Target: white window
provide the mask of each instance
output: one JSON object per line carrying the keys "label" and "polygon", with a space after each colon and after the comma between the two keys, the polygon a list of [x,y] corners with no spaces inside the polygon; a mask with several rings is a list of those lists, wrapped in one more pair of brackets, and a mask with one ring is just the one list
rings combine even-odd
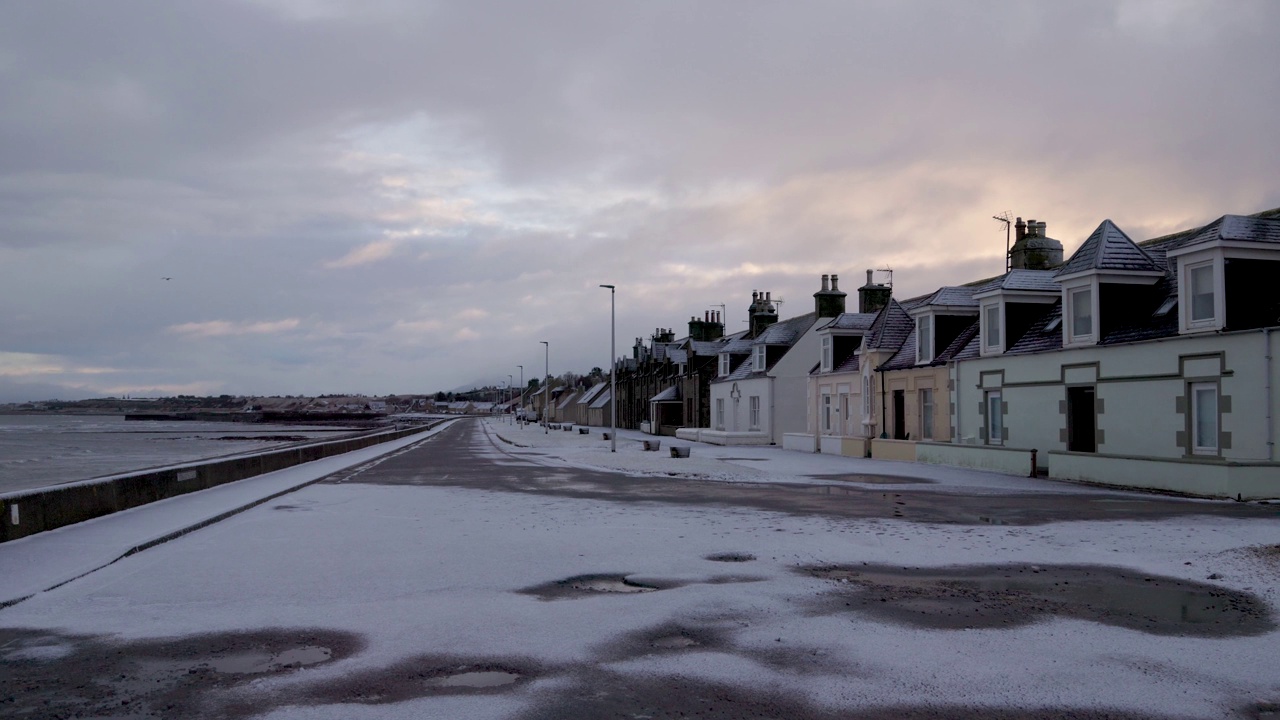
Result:
{"label": "white window", "polygon": [[1072,340],[1086,340],[1094,335],[1094,324],[1091,288],[1081,288],[1068,291],[1069,306],[1068,310],[1070,322],[1069,327],[1069,335]]}
{"label": "white window", "polygon": [[822,418],[822,432],[830,434],[832,427],[832,396],[828,394],[823,394],[821,406]]}
{"label": "white window", "polygon": [[872,410],[872,380],[870,376],[863,376],[862,401],[862,413],[864,418],[870,422]]}
{"label": "white window", "polygon": [[1190,387],[1192,412],[1193,434],[1192,452],[1196,454],[1217,454],[1219,447],[1218,387],[1216,383],[1193,383]]}
{"label": "white window", "polygon": [[821,339],[821,371],[828,372],[832,371],[833,361],[833,351],[832,344],[834,339],[830,336],[823,336]]}
{"label": "white window", "polygon": [[754,347],[753,370],[757,372],[763,372],[766,368],[766,355],[767,349],[765,345],[758,345]]}
{"label": "white window", "polygon": [[716,398],[716,428],[719,430],[723,430],[725,425],[724,412],[724,398]]}
{"label": "white window", "polygon": [[719,353],[719,376],[723,377],[729,375],[730,371],[731,357],[729,353]]}
{"label": "white window", "polygon": [[933,358],[933,344],[932,317],[928,315],[924,315],[917,319],[917,363],[930,362]]}
{"label": "white window", "polygon": [[1001,391],[987,391],[986,396],[986,416],[987,444],[994,445],[1003,445],[1004,430]]}
{"label": "white window", "polygon": [[760,396],[749,396],[749,417],[751,429],[759,429],[760,425]]}
{"label": "white window", "polygon": [[1001,350],[1002,346],[1000,316],[1000,307],[998,304],[984,308],[982,333],[984,338],[984,346],[991,350]]}
{"label": "white window", "polygon": [[1190,321],[1195,323],[1215,320],[1215,298],[1213,264],[1209,263],[1189,268],[1187,272],[1189,283],[1190,307]]}
{"label": "white window", "polygon": [[841,403],[840,417],[841,425],[839,434],[843,435],[848,434],[851,426],[850,420],[851,420],[850,396],[847,394],[840,395]]}
{"label": "white window", "polygon": [[924,388],[919,390],[921,427],[920,428],[920,438],[927,440],[931,440],[933,436],[934,405],[933,388]]}

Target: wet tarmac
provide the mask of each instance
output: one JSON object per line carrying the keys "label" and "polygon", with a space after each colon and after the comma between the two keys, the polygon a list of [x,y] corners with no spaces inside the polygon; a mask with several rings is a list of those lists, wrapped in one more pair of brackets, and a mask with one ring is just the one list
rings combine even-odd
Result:
{"label": "wet tarmac", "polygon": [[[653,502],[684,506],[709,504],[788,513],[806,516],[821,515],[850,518],[889,518],[930,524],[1001,525],[1025,526],[1076,520],[1151,520],[1190,515],[1280,519],[1280,505],[1194,500],[1144,494],[1113,494],[1057,492],[1050,494],[911,491],[912,479],[899,476],[844,475],[837,478],[882,478],[899,485],[891,490],[833,483],[811,484],[778,484],[723,482],[685,478],[657,478],[562,467],[548,467],[507,452],[502,443],[474,423],[459,423],[443,431],[421,447],[381,462],[376,473],[364,473],[347,482],[404,485],[477,488],[495,491],[621,502]],[[500,463],[494,463],[495,452],[504,455]],[[340,474],[329,482],[341,481]]]}

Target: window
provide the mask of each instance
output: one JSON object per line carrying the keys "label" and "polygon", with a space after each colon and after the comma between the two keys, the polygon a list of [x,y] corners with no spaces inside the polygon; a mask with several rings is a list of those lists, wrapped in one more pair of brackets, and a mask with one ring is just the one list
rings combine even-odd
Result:
{"label": "window", "polygon": [[998,304],[984,308],[983,323],[984,346],[989,349],[996,350],[1002,350],[1001,339],[1000,314],[1000,307]]}
{"label": "window", "polygon": [[933,439],[934,401],[932,388],[924,388],[919,390],[920,406],[920,431],[919,435],[922,439],[929,440]]}
{"label": "window", "polygon": [[1069,291],[1068,295],[1069,299],[1070,335],[1071,340],[1084,339],[1093,336],[1092,288],[1082,288]]}
{"label": "window", "polygon": [[986,427],[987,445],[1003,445],[1004,435],[1003,410],[1001,391],[987,391],[986,396]]}
{"label": "window", "polygon": [[758,345],[754,347],[753,368],[754,372],[762,372],[766,370],[766,355],[767,349],[765,345]]}
{"label": "window", "polygon": [[832,336],[823,336],[821,339],[821,371],[828,372],[832,371],[833,361]]}
{"label": "window", "polygon": [[1213,268],[1213,264],[1205,264],[1188,269],[1190,301],[1190,322],[1212,321],[1215,317],[1215,300]]}
{"label": "window", "polygon": [[730,374],[731,357],[729,353],[720,353],[719,358],[719,376],[723,377]]}
{"label": "window", "polygon": [[930,362],[933,358],[933,344],[932,317],[928,315],[924,315],[917,319],[917,363]]}
{"label": "window", "polygon": [[862,386],[862,414],[865,421],[870,421],[872,410],[872,380],[870,376],[864,376]]}
{"label": "window", "polygon": [[832,397],[828,394],[823,394],[821,407],[822,417],[822,422],[821,424],[823,432],[829,434],[832,429]]}
{"label": "window", "polygon": [[725,425],[724,414],[724,399],[719,397],[716,401],[716,428],[719,430],[723,430]]}
{"label": "window", "polygon": [[1218,387],[1216,383],[1192,383],[1190,388],[1192,411],[1193,435],[1192,452],[1196,454],[1217,454],[1219,447]]}
{"label": "window", "polygon": [[851,422],[850,396],[846,394],[841,395],[841,406],[840,415],[841,427],[839,433],[843,435],[850,434]]}
{"label": "window", "polygon": [[760,425],[760,396],[749,396],[750,426],[751,429],[759,429]]}

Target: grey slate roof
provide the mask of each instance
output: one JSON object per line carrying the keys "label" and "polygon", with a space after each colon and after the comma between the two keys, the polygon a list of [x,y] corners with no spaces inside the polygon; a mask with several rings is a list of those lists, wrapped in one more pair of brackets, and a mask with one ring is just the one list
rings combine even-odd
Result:
{"label": "grey slate roof", "polygon": [[973,289],[973,294],[976,295],[995,290],[1018,292],[1032,292],[1059,293],[1061,289],[1059,284],[1054,279],[1056,270],[1013,269],[1003,275],[996,278]]}
{"label": "grey slate roof", "polygon": [[688,353],[682,348],[672,346],[667,348],[665,357],[673,363],[688,363]]}
{"label": "grey slate roof", "polygon": [[598,409],[606,407],[609,403],[611,399],[611,391],[607,389],[593,401],[589,407],[591,409]]}
{"label": "grey slate roof", "polygon": [[914,330],[915,324],[903,306],[895,300],[891,298],[888,305],[881,309],[866,338],[863,343],[863,348],[870,350],[898,350],[908,335]]}
{"label": "grey slate roof", "polygon": [[589,404],[596,396],[600,392],[608,386],[608,383],[604,382],[598,382],[580,396],[577,401],[578,404]]}
{"label": "grey slate roof", "polygon": [[832,372],[835,373],[859,372],[861,364],[861,356],[855,352],[849,356],[846,360],[835,367]]}
{"label": "grey slate roof", "polygon": [[817,317],[816,313],[809,313],[782,321],[777,322],[769,326],[756,337],[753,344],[778,345],[791,346],[812,326]]}
{"label": "grey slate roof", "polygon": [[733,355],[751,354],[752,350],[753,339],[745,337],[739,337],[732,339],[721,347],[718,352],[722,353],[727,352]]}
{"label": "grey slate roof", "polygon": [[1166,268],[1135,243],[1117,226],[1107,218],[1098,227],[1062,267],[1056,271],[1057,277],[1090,270],[1101,270],[1143,272],[1164,272]]}
{"label": "grey slate roof", "polygon": [[1060,324],[1052,330],[1045,330],[1054,320],[1060,320],[1062,306],[1060,300],[1047,309],[1044,315],[1035,321],[1032,325],[1014,345],[1006,350],[1004,354],[1008,355],[1041,352],[1062,349],[1062,330]]}
{"label": "grey slate roof", "polygon": [[672,385],[650,399],[649,402],[677,402],[682,399],[678,385]]}
{"label": "grey slate roof", "polygon": [[971,286],[961,286],[959,287],[942,287],[915,304],[914,308],[925,306],[937,306],[960,307],[970,306],[976,308],[979,303],[972,298],[977,288]]}
{"label": "grey slate roof", "polygon": [[718,354],[722,349],[726,343],[722,341],[700,341],[690,340],[688,344],[688,349],[696,356],[713,356]]}
{"label": "grey slate roof", "polygon": [[1193,235],[1178,242],[1176,247],[1184,247],[1213,242],[1219,240],[1254,242],[1280,245],[1280,217],[1268,217],[1225,215],[1201,229]]}
{"label": "grey slate roof", "polygon": [[893,370],[910,368],[915,366],[917,350],[916,333],[914,329],[906,336],[897,352],[876,369]]}
{"label": "grey slate roof", "polygon": [[869,330],[877,315],[876,313],[842,313],[826,324],[822,329],[843,330]]}

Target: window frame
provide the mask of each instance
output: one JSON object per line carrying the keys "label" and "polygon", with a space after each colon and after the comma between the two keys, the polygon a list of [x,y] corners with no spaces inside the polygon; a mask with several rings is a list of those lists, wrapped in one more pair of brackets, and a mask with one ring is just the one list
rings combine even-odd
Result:
{"label": "window frame", "polygon": [[[982,346],[983,353],[1003,353],[1004,347],[1002,338],[1003,334],[1001,304],[997,302],[982,307],[981,333],[983,337]],[[990,316],[994,312],[994,321]]]}
{"label": "window frame", "polygon": [[[1185,267],[1187,303],[1187,323],[1188,327],[1212,326],[1216,324],[1218,315],[1217,308],[1216,263],[1211,259],[1206,261],[1190,264]],[[1196,317],[1196,305],[1195,301],[1197,297],[1195,282],[1196,274],[1207,270],[1209,309],[1210,314],[1206,317]],[[1202,292],[1198,297],[1205,297]]]}
{"label": "window frame", "polygon": [[[1219,383],[1212,382],[1188,382],[1188,392],[1190,409],[1189,418],[1189,452],[1193,455],[1207,455],[1216,456],[1220,454],[1221,448],[1220,438],[1221,432],[1221,401]],[[1210,444],[1203,444],[1202,430],[1206,429],[1202,422],[1206,419],[1211,421]],[[1210,392],[1212,399],[1211,407],[1207,407],[1200,397],[1202,392]],[[1201,413],[1207,411],[1212,415],[1207,418],[1202,418]]]}
{"label": "window frame", "polygon": [[833,337],[830,335],[824,335],[820,337],[821,345],[821,351],[820,372],[831,372],[833,367]]}
{"label": "window frame", "polygon": [[821,396],[820,410],[821,426],[822,432],[829,435],[832,430],[832,412],[833,408],[832,395],[824,392]]}
{"label": "window frame", "polygon": [[716,398],[716,429],[723,431],[725,427],[725,405],[724,398]]}
{"label": "window frame", "polygon": [[730,353],[724,352],[719,354],[719,377],[725,377],[730,374],[731,362],[731,357]]}
{"label": "window frame", "polygon": [[1002,390],[997,389],[985,391],[984,402],[986,406],[984,423],[987,433],[986,444],[1000,446],[1004,445],[1004,415],[1002,407]]}
{"label": "window frame", "polygon": [[767,366],[767,346],[761,344],[753,347],[753,357],[752,359],[754,372],[762,372],[766,370]]}
{"label": "window frame", "polygon": [[934,317],[930,314],[923,314],[916,318],[916,357],[917,364],[924,364],[932,361],[934,357],[934,349],[933,345],[934,337],[933,323]]}
{"label": "window frame", "polygon": [[760,395],[753,395],[749,397],[749,428],[752,430],[760,430]]}
{"label": "window frame", "polygon": [[[1096,300],[1097,296],[1096,287],[1093,283],[1065,289],[1066,302],[1063,309],[1064,345],[1079,344],[1088,344],[1096,342],[1098,321]],[[1089,324],[1088,332],[1079,332],[1076,314],[1077,298],[1082,296],[1087,296],[1086,302],[1089,313],[1087,317]]]}

